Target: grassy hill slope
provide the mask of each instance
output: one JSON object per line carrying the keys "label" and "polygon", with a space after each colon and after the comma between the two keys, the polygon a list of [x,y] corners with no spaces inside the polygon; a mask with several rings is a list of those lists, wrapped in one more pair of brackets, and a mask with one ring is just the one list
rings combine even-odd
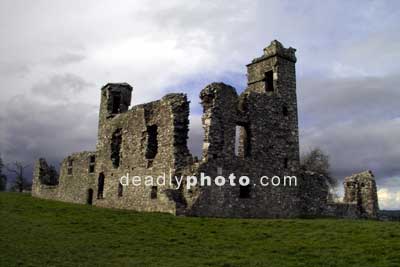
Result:
{"label": "grassy hill slope", "polygon": [[391,222],[338,220],[332,219],[296,220],[224,219],[175,217],[167,214],[143,213],[106,209],[36,199],[24,194],[8,193],[0,193],[0,266],[164,266],[308,266],[400,266],[400,222]]}

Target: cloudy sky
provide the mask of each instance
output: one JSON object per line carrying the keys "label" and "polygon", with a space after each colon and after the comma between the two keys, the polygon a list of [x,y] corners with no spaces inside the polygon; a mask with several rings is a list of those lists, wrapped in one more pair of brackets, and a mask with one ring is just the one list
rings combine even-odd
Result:
{"label": "cloudy sky", "polygon": [[202,135],[198,94],[209,82],[220,81],[233,85],[240,93],[246,86],[245,65],[262,54],[262,49],[274,39],[280,40],[284,45],[297,48],[297,70],[301,148],[303,152],[318,145],[330,155],[333,174],[340,179],[355,172],[370,169],[376,174],[381,208],[400,209],[400,68],[400,1],[217,1],[65,1],[37,1],[1,0],[0,5],[0,79],[2,83],[0,98],[0,152],[7,163],[17,159],[33,166],[34,158],[45,157],[55,164],[71,152],[95,149],[100,87],[108,82],[127,82],[133,86],[133,104],[157,99],[170,92],[186,92],[191,100],[190,146],[193,154],[200,154]]}

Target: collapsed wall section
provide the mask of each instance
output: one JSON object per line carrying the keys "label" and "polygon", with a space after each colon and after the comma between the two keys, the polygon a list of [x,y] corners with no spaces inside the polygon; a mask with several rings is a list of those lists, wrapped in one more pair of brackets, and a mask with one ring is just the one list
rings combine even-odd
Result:
{"label": "collapsed wall section", "polygon": [[344,179],[344,189],[345,193],[343,202],[356,205],[359,212],[362,217],[375,218],[378,216],[379,209],[376,184],[374,176],[372,172],[370,170],[355,174]]}
{"label": "collapsed wall section", "polygon": [[[40,158],[40,159],[36,161],[34,169],[32,185],[32,196],[39,197],[47,199],[51,199],[58,200],[58,174],[56,179],[52,179],[55,183],[52,184],[45,182],[51,180],[50,177],[54,174],[50,168],[50,167],[44,158]],[[53,180],[57,180],[56,182]]]}
{"label": "collapsed wall section", "polygon": [[32,190],[32,195],[35,196],[49,199],[53,199],[68,202],[84,204],[88,202],[89,190],[94,187],[95,164],[94,160],[96,156],[95,152],[82,152],[80,153],[74,153],[63,160],[60,167],[60,175],[58,179],[58,183],[51,185],[45,183],[46,179],[54,174],[54,170],[48,166],[47,162],[43,159],[40,159],[36,162],[35,167]]}

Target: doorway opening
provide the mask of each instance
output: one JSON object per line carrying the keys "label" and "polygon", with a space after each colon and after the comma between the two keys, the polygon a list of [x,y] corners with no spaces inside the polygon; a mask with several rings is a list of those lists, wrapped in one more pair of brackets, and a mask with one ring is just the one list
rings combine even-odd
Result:
{"label": "doorway opening", "polygon": [[88,189],[87,194],[87,203],[88,205],[92,205],[93,201],[93,189],[89,188],[91,189]]}

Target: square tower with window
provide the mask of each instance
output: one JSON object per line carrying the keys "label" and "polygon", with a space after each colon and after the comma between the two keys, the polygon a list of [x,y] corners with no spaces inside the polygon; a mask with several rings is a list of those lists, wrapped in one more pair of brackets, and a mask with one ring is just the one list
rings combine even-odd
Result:
{"label": "square tower with window", "polygon": [[262,56],[254,59],[251,63],[247,65],[248,79],[248,86],[241,98],[241,105],[247,108],[243,109],[247,116],[252,137],[251,143],[258,146],[253,145],[252,154],[266,165],[273,166],[286,172],[292,171],[298,168],[299,164],[298,116],[297,111],[296,80],[295,65],[296,61],[295,48],[286,48],[278,41],[274,39],[268,47],[264,48],[264,52]]}

